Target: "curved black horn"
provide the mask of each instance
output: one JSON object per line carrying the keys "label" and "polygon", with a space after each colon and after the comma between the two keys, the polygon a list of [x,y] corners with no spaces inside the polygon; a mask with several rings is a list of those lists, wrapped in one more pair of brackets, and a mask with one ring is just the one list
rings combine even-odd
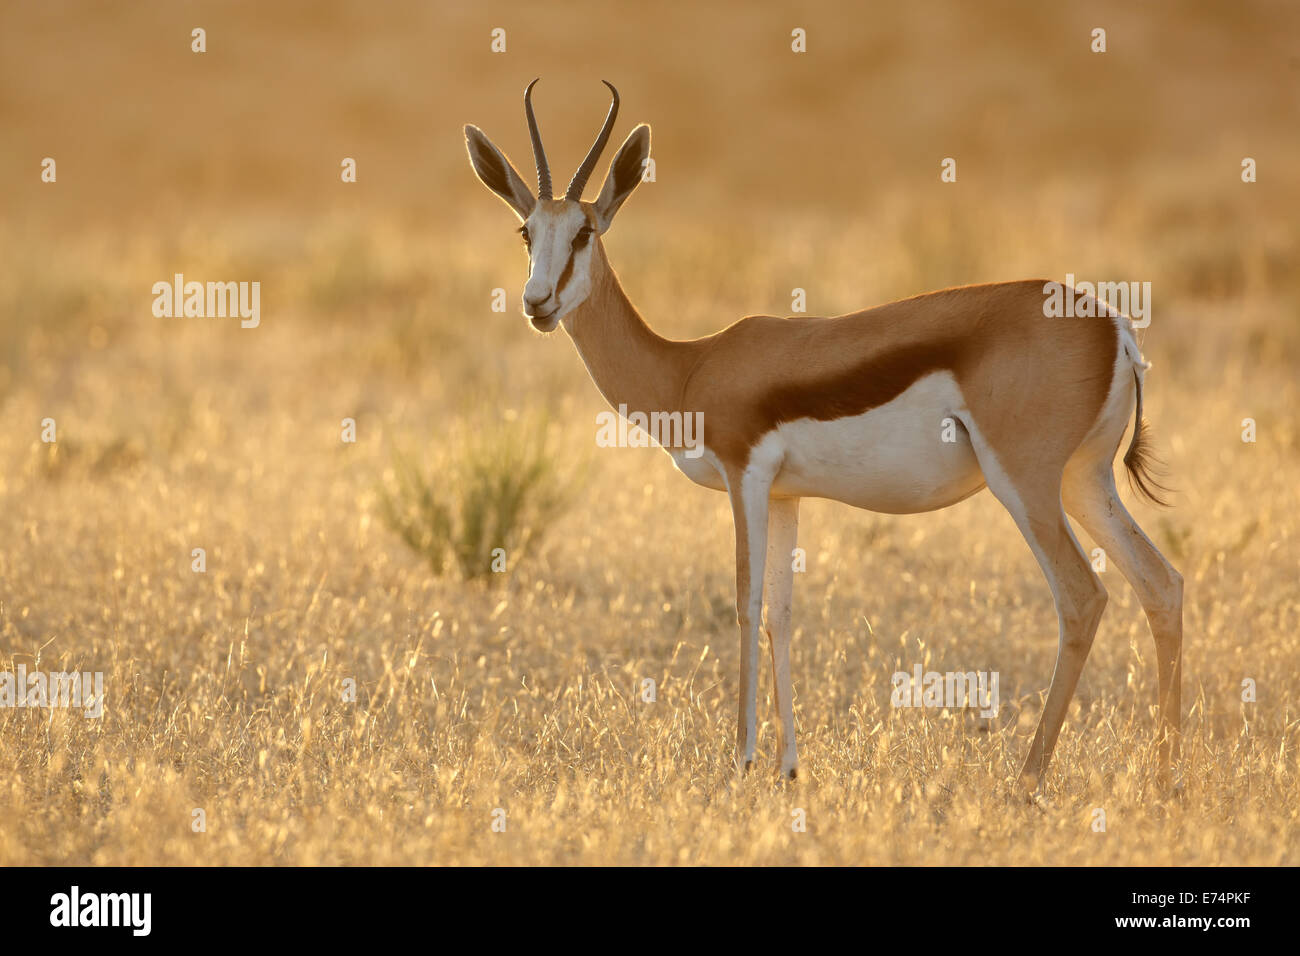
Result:
{"label": "curved black horn", "polygon": [[535,79],[526,87],[525,98],[525,107],[537,172],[538,182],[538,200],[551,200],[553,196],[549,166],[547,161],[531,101],[531,91],[540,77]]}
{"label": "curved black horn", "polygon": [[618,112],[619,96],[614,86],[607,81],[602,81],[612,92],[612,102],[603,126],[593,145],[568,186],[565,199],[580,200],[588,180],[596,165],[607,142]]}

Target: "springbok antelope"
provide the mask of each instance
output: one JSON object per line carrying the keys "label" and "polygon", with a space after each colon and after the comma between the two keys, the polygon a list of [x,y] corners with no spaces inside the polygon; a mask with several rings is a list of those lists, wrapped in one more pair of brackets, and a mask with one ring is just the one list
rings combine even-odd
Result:
{"label": "springbok antelope", "polygon": [[536,197],[503,153],[474,125],[464,127],[470,160],[479,179],[518,214],[530,262],[522,309],[534,328],[546,334],[563,324],[601,394],[616,409],[703,414],[703,452],[693,456],[661,439],[680,471],[698,484],[728,493],[735,523],[737,615],[742,640],[736,763],[748,771],[755,756],[759,630],[765,619],[774,676],[780,773],[793,779],[797,770],[790,662],[792,570],[800,498],[819,496],[884,514],[917,513],[946,508],[988,487],[1011,515],[1048,579],[1059,620],[1059,650],[1049,692],[1018,783],[1032,794],[1046,768],[1108,597],[1065,518],[1067,512],[1083,525],[1137,592],[1154,635],[1159,680],[1161,780],[1178,754],[1183,580],[1129,515],[1116,490],[1112,465],[1131,415],[1136,425],[1123,461],[1138,492],[1158,501],[1142,410],[1143,362],[1129,319],[1098,303],[1096,319],[1046,317],[1044,280],[1018,281],[946,289],[837,317],[748,316],[713,335],[689,341],[668,340],[653,332],[630,302],[606,257],[601,237],[639,182],[651,145],[648,125],[634,128],[616,154],[595,202],[581,198],[615,123],[620,99],[615,88],[604,124],[561,199],[553,198],[550,173],[532,105],[533,80],[523,96],[539,183]]}

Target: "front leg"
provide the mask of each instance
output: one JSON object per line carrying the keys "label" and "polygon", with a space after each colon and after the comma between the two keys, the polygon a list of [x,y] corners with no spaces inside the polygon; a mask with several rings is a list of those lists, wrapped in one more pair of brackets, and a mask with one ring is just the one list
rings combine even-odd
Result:
{"label": "front leg", "polygon": [[735,472],[728,476],[728,487],[736,533],[736,607],[741,639],[740,672],[736,753],[737,767],[748,772],[754,760],[757,736],[757,698],[759,630],[761,626],[765,554],[767,550],[768,500],[772,478],[751,466],[742,472]]}
{"label": "front leg", "polygon": [[797,776],[797,758],[793,712],[790,649],[792,633],[793,551],[797,543],[799,498],[774,498],[769,503],[768,548],[766,570],[766,626],[772,660],[774,696],[779,718],[778,731],[779,768],[782,778],[793,779]]}

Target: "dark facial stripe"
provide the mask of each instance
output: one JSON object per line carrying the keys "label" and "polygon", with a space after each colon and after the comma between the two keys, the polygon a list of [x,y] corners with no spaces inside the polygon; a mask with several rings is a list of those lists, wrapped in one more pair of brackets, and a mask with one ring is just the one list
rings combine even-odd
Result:
{"label": "dark facial stripe", "polygon": [[568,259],[557,284],[555,295],[557,299],[559,298],[572,275],[574,267],[575,250],[571,247],[569,254]]}

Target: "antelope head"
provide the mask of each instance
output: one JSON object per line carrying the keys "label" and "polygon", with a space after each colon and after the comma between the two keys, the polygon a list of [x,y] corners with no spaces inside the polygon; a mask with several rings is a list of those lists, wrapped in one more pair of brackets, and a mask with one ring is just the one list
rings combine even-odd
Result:
{"label": "antelope head", "polygon": [[530,97],[536,79],[525,88],[524,103],[537,172],[538,192],[534,195],[507,158],[477,126],[466,125],[465,132],[470,161],[479,179],[514,211],[522,222],[520,231],[529,255],[529,271],[522,298],[524,314],[535,328],[543,333],[555,330],[561,318],[586,301],[599,270],[607,268],[601,237],[608,229],[615,214],[641,180],[643,163],[650,150],[650,128],[643,124],[633,129],[615,156],[595,203],[582,201],[582,194],[612,131],[619,107],[618,91],[606,81],[613,98],[601,131],[560,199],[553,197],[550,172]]}

